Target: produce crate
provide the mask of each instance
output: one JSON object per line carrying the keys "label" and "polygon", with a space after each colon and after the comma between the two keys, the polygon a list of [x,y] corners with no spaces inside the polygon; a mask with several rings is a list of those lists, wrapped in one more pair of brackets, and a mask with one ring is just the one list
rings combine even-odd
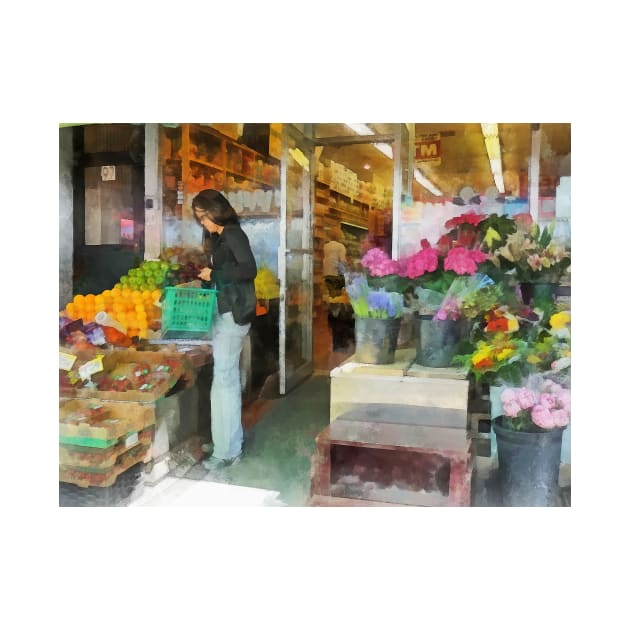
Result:
{"label": "produce crate", "polygon": [[144,467],[144,463],[139,463],[132,466],[120,474],[112,485],[107,487],[81,487],[71,483],[59,482],[59,507],[111,507],[116,506],[122,501],[128,498],[140,483]]}
{"label": "produce crate", "polygon": [[162,338],[193,338],[197,339],[202,338],[207,339],[210,335],[214,315],[217,305],[217,290],[208,289],[177,287],[165,287],[163,291],[162,320]]}
{"label": "produce crate", "polygon": [[127,375],[133,371],[135,366],[139,363],[149,364],[150,367],[155,368],[169,359],[174,359],[181,363],[181,367],[164,373],[164,379],[157,383],[152,389],[145,391],[138,389],[133,389],[125,391],[118,391],[111,389],[103,390],[87,387],[76,387],[63,390],[62,394],[69,398],[98,398],[102,400],[138,402],[152,403],[166,395],[183,375],[190,383],[194,382],[194,372],[188,359],[183,353],[177,353],[130,350],[105,352],[102,360],[103,366],[103,371],[95,374],[92,378],[96,383],[103,376],[111,377],[122,375]]}
{"label": "produce crate", "polygon": [[[123,402],[103,401],[96,399],[73,399],[60,402],[59,415],[59,440],[61,444],[69,445],[108,448],[116,444],[120,438],[130,433],[140,431],[146,427],[155,424],[156,420],[155,406],[132,402]],[[69,424],[65,420],[84,409],[92,408],[96,405],[103,407],[107,413],[106,418],[93,423]]]}
{"label": "produce crate", "polygon": [[[154,426],[143,429],[140,433],[135,432],[122,437],[108,448],[88,447],[82,446],[60,445],[59,452],[59,460],[60,466],[79,468],[89,472],[109,469],[116,465],[119,456],[135,447],[138,443],[150,446],[154,435]],[[134,436],[137,436],[137,441],[134,441]]]}
{"label": "produce crate", "polygon": [[93,471],[86,471],[80,468],[76,468],[60,465],[59,472],[59,478],[60,482],[69,483],[82,487],[109,487],[115,483],[119,475],[134,465],[142,462],[145,458],[151,444],[146,444],[138,443],[132,448],[119,456],[115,465],[108,469]]}

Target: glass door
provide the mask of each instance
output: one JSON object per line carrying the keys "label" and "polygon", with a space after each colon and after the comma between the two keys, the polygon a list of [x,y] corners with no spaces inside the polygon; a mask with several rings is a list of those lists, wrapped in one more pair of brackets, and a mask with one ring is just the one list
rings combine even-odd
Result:
{"label": "glass door", "polygon": [[281,171],[281,203],[280,244],[278,256],[278,268],[280,283],[279,388],[281,394],[285,394],[313,373],[312,352],[313,255],[312,240],[313,176],[315,169],[315,160],[313,154],[313,142],[305,137],[301,131],[288,123],[283,128]]}

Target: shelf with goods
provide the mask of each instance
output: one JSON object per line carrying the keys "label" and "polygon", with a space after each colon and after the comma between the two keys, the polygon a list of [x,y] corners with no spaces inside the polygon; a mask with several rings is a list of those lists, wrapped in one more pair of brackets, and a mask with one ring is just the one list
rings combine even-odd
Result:
{"label": "shelf with goods", "polygon": [[164,207],[166,212],[181,218],[184,203],[201,190],[210,188],[222,191],[240,216],[250,218],[278,217],[280,205],[279,187],[280,183],[280,165],[277,159],[263,155],[208,126],[196,124],[183,124],[176,129],[169,129],[161,141],[161,153],[163,168]]}

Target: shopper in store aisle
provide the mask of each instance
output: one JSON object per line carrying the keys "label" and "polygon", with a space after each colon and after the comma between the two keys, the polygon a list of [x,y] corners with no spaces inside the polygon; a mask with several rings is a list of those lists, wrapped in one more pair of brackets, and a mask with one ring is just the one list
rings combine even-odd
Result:
{"label": "shopper in store aisle", "polygon": [[256,264],[247,236],[240,226],[238,216],[226,198],[216,190],[208,189],[200,192],[192,201],[192,208],[196,219],[204,229],[204,249],[208,257],[209,266],[202,269],[199,275],[205,288],[213,288],[218,291],[217,298],[218,307],[213,324],[211,344],[213,349],[213,376],[210,394],[212,443],[202,445],[204,452],[212,452],[212,456],[202,463],[207,470],[216,471],[237,462],[241,456],[243,437],[241,417],[242,407],[239,361],[244,339],[250,328],[255,316],[256,300],[254,282],[257,272]]}
{"label": "shopper in store aisle", "polygon": [[345,285],[342,269],[346,266],[347,262],[346,246],[341,242],[344,234],[338,226],[333,226],[329,232],[329,241],[323,245],[323,273],[326,286],[326,293],[328,297],[328,323],[331,333],[333,351],[347,349],[350,344],[354,342],[354,324],[350,305],[329,300],[333,298],[339,298]]}
{"label": "shopper in store aisle", "polygon": [[346,248],[341,241],[344,235],[338,226],[333,226],[329,232],[329,240],[323,245],[323,275],[329,297],[337,297],[341,294],[341,290],[344,286],[344,279],[339,267],[339,263],[346,264]]}

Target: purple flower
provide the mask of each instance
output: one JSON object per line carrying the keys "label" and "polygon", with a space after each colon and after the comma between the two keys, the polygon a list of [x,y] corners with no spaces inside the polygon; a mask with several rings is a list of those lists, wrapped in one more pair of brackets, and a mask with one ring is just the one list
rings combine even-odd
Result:
{"label": "purple flower", "polygon": [[546,408],[550,410],[555,408],[557,403],[556,397],[552,394],[548,393],[542,393],[540,397],[540,404]]}
{"label": "purple flower", "polygon": [[368,306],[370,310],[381,311],[386,311],[390,303],[388,294],[384,291],[381,290],[377,291],[370,291],[368,294]]}
{"label": "purple flower", "polygon": [[512,399],[505,402],[504,401],[502,406],[504,415],[511,417],[517,417],[521,410],[520,406],[516,399]]}
{"label": "purple flower", "polygon": [[543,406],[539,404],[533,406],[531,413],[533,423],[540,427],[544,429],[552,429],[555,425],[554,420],[549,410]]}
{"label": "purple flower", "polygon": [[568,425],[569,421],[569,412],[565,409],[555,409],[551,411],[551,416],[554,426],[559,427],[563,427]]}
{"label": "purple flower", "polygon": [[534,392],[526,388],[518,388],[516,394],[518,403],[523,410],[528,409],[532,407],[536,404],[536,396]]}

